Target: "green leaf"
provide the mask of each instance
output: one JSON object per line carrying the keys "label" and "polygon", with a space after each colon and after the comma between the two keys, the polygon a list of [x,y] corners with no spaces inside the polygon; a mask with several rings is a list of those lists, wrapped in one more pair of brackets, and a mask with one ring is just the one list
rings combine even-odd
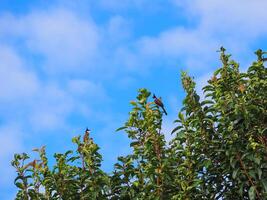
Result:
{"label": "green leaf", "polygon": [[237,175],[239,171],[238,167],[237,169],[234,170],[232,175],[233,179],[236,179]]}
{"label": "green leaf", "polygon": [[130,104],[134,106],[137,106],[138,105],[137,102],[133,101],[130,101]]}
{"label": "green leaf", "polygon": [[23,180],[24,177],[20,175],[16,177],[14,181],[14,185],[15,183],[16,182],[20,179]]}
{"label": "green leaf", "polygon": [[117,129],[116,128],[116,132],[123,130],[129,127],[125,126],[122,126],[124,127],[121,127]]}
{"label": "green leaf", "polygon": [[215,103],[211,100],[205,100],[201,102],[201,106],[208,104],[213,104]]}
{"label": "green leaf", "polygon": [[212,164],[211,160],[206,160],[204,163],[205,168],[207,168]]}
{"label": "green leaf", "polygon": [[210,85],[206,85],[208,86],[203,87],[203,91],[205,92],[209,91],[213,91],[214,89],[214,87]]}
{"label": "green leaf", "polygon": [[131,147],[135,146],[139,144],[139,141],[133,141],[135,142],[131,142],[130,145]]}
{"label": "green leaf", "polygon": [[263,180],[265,179],[261,180],[261,182],[264,188],[264,191],[267,192],[267,180]]}
{"label": "green leaf", "polygon": [[257,168],[258,176],[260,180],[262,176],[262,170],[259,168]]}
{"label": "green leaf", "polygon": [[19,188],[23,190],[24,189],[24,185],[20,182],[16,182],[15,185]]}
{"label": "green leaf", "polygon": [[178,119],[173,122],[175,123],[181,123],[181,120]]}
{"label": "green leaf", "polygon": [[251,186],[249,190],[249,199],[251,200],[255,200],[255,196],[256,195],[255,191],[256,193],[255,186]]}
{"label": "green leaf", "polygon": [[172,134],[183,128],[183,126],[178,126],[174,128],[171,133]]}
{"label": "green leaf", "polygon": [[260,160],[262,160],[258,157],[254,157],[251,159],[253,159],[256,164],[257,162],[258,166],[260,164]]}
{"label": "green leaf", "polygon": [[184,122],[184,116],[182,112],[179,112],[178,116],[181,121]]}
{"label": "green leaf", "polygon": [[139,182],[138,181],[134,181],[133,184],[136,188],[137,187],[139,186]]}
{"label": "green leaf", "polygon": [[235,155],[234,157],[233,155],[230,159],[230,164],[232,168],[235,168],[235,166],[237,162]]}
{"label": "green leaf", "polygon": [[216,76],[221,72],[222,68],[218,68],[220,69],[215,70],[214,75],[215,76]]}

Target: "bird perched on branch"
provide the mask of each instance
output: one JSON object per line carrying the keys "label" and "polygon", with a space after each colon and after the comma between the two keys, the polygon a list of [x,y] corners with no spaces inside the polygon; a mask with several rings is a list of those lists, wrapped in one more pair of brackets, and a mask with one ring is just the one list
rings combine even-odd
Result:
{"label": "bird perched on branch", "polygon": [[155,94],[153,94],[154,101],[157,106],[161,107],[163,111],[165,114],[166,116],[167,114],[167,113],[164,107],[164,105],[160,99],[155,96]]}
{"label": "bird perched on branch", "polygon": [[86,127],[85,133],[83,138],[83,142],[88,142],[89,138],[90,130],[87,128]]}

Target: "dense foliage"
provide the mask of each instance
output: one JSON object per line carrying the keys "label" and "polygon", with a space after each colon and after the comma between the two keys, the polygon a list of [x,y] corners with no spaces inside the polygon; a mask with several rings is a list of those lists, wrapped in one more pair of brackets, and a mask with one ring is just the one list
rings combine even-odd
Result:
{"label": "dense foliage", "polygon": [[16,168],[18,176],[15,180],[18,191],[16,199],[24,200],[33,199],[93,199],[149,199],[153,200],[160,199],[179,199],[183,200],[196,199],[251,199],[267,199],[267,70],[264,66],[263,52],[259,49],[256,53],[258,57],[257,61],[252,64],[244,74],[239,71],[239,65],[234,61],[230,59],[230,55],[225,54],[225,49],[221,47],[221,55],[222,67],[215,71],[213,76],[204,88],[205,97],[202,102],[195,89],[195,83],[186,73],[182,73],[182,83],[187,95],[183,102],[184,106],[178,114],[177,126],[173,131],[174,136],[171,142],[167,145],[162,130],[162,113],[160,109],[151,99],[151,93],[145,89],[140,89],[136,101],[131,102],[133,107],[128,120],[119,130],[125,132],[132,141],[130,145],[132,149],[132,153],[126,156],[118,158],[118,162],[114,166],[114,170],[110,175],[101,170],[102,157],[98,152],[99,148],[90,137],[90,131],[86,130],[83,138],[75,137],[73,141],[77,147],[75,152],[69,151],[63,154],[55,153],[56,165],[51,169],[49,168],[45,148],[35,149],[39,154],[39,160],[28,161],[29,157],[27,154],[16,154],[11,164]]}

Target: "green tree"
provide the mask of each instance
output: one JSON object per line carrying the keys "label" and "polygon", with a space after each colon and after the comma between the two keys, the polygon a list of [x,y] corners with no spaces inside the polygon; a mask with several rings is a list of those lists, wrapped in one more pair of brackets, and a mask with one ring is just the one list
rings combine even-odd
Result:
{"label": "green tree", "polygon": [[73,138],[73,142],[78,146],[75,155],[71,150],[63,154],[56,153],[54,156],[56,160],[55,166],[50,170],[48,166],[48,160],[46,156],[45,147],[33,150],[39,152],[40,160],[35,160],[26,164],[24,163],[29,157],[25,153],[21,155],[16,154],[11,164],[16,168],[18,175],[15,180],[15,184],[19,189],[16,199],[22,200],[35,199],[64,199],[75,200],[79,199],[83,200],[88,199],[106,199],[109,194],[109,176],[100,169],[102,157],[98,152],[99,148],[89,136],[89,130],[86,130],[82,140],[81,141],[80,136]]}
{"label": "green tree", "polygon": [[18,175],[14,182],[18,188],[17,199],[27,200],[32,199],[117,199],[157,199],[161,200],[170,199],[178,200],[205,199],[267,199],[267,70],[264,66],[263,50],[256,51],[257,61],[253,62],[246,72],[240,72],[238,63],[230,59],[230,55],[225,53],[225,48],[220,48],[222,65],[214,74],[203,89],[205,95],[204,100],[200,100],[200,96],[196,93],[194,80],[183,71],[182,76],[182,83],[186,93],[182,110],[178,113],[177,126],[172,132],[173,140],[167,145],[162,130],[162,113],[158,107],[151,98],[151,93],[145,89],[140,89],[136,101],[131,101],[132,110],[129,114],[129,118],[118,131],[124,131],[131,140],[132,153],[126,156],[120,156],[114,166],[114,170],[110,175],[101,170],[102,157],[98,152],[99,148],[90,137],[89,129],[85,131],[83,138],[75,137],[73,141],[77,147],[76,152],[68,151],[63,154],[55,154],[56,164],[50,170],[44,147],[33,150],[38,152],[40,158],[29,162],[28,154],[15,154],[12,164],[16,169]]}
{"label": "green tree", "polygon": [[123,196],[127,199],[170,199],[171,195],[170,193],[171,185],[171,170],[169,162],[168,148],[161,129],[162,125],[162,114],[159,110],[158,106],[153,102],[148,102],[148,98],[151,94],[145,89],[140,89],[137,97],[137,101],[132,101],[133,108],[130,114],[129,118],[124,127],[119,128],[118,130],[124,130],[132,141],[130,145],[133,150],[133,154],[118,158],[120,162],[115,164],[115,171],[112,177],[113,182],[112,186],[120,190],[114,191],[117,197]]}
{"label": "green tree", "polygon": [[240,73],[238,64],[230,59],[230,55],[225,54],[225,49],[221,47],[221,55],[222,67],[215,71],[213,77],[208,81],[208,85],[203,88],[205,95],[205,100],[201,101],[195,90],[195,82],[183,72],[182,78],[182,82],[187,94],[184,102],[184,106],[178,116],[179,118],[176,122],[180,124],[175,129],[176,136],[172,142],[172,150],[176,156],[182,158],[181,163],[177,162],[176,181],[178,185],[180,184],[181,191],[176,194],[178,199],[263,199],[267,198],[266,182],[267,178],[267,112],[267,70],[263,64],[263,52],[260,50],[256,52],[259,61],[253,62],[246,73]]}

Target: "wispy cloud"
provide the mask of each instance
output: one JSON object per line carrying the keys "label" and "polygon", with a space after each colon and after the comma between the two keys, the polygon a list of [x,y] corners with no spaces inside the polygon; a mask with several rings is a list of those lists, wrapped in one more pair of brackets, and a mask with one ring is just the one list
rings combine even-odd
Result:
{"label": "wispy cloud", "polygon": [[31,54],[39,56],[44,61],[43,66],[45,72],[51,73],[58,72],[62,73],[67,72],[77,72],[94,66],[90,64],[98,50],[99,36],[97,27],[93,22],[93,21],[87,18],[85,19],[81,18],[73,12],[60,8],[58,9],[54,9],[47,11],[37,11],[21,16],[17,16],[3,15],[0,21],[0,25],[3,35],[10,38],[12,35],[16,40],[20,39],[26,48],[26,51]]}
{"label": "wispy cloud", "polygon": [[6,46],[0,46],[0,76],[1,81],[0,90],[0,102],[17,101],[18,98],[22,99],[32,97],[37,91],[39,87],[39,80],[34,72],[27,68],[27,64],[20,58],[14,49]]}
{"label": "wispy cloud", "polygon": [[168,1],[160,0],[155,1],[152,3],[148,0],[126,0],[122,1],[118,0],[111,0],[107,1],[105,0],[101,0],[97,2],[101,7],[114,11],[123,10],[127,9],[127,10],[131,9],[132,10],[147,10],[145,11],[157,10],[161,8],[164,4],[168,3]]}
{"label": "wispy cloud", "polygon": [[[11,198],[14,198],[14,194],[11,195],[10,189],[12,188],[14,189],[12,178],[15,177],[16,172],[15,171],[11,166],[11,161],[13,157],[14,152],[20,152],[24,150],[22,131],[15,125],[17,124],[8,124],[0,126],[0,157],[1,166],[0,170],[0,174],[1,178],[0,183],[1,190],[0,197],[1,199],[5,199],[7,196]],[[9,193],[5,193],[3,192],[7,190],[8,191],[9,189]]]}
{"label": "wispy cloud", "polygon": [[247,57],[242,55],[250,53],[249,48],[259,40],[263,36],[267,33],[267,28],[263,24],[267,17],[266,18],[265,12],[266,2],[258,0],[254,2],[248,1],[205,1],[195,0],[193,1],[173,1],[178,8],[183,10],[188,21],[194,21],[194,25],[190,26],[179,25],[168,30],[164,30],[156,37],[147,36],[142,38],[139,42],[138,48],[141,55],[153,58],[161,57],[160,59],[165,58],[166,60],[175,59],[181,61],[183,65],[191,70],[200,72],[204,68],[208,70],[214,68],[215,61],[216,57],[216,51],[222,44],[234,54],[245,60]]}
{"label": "wispy cloud", "polygon": [[210,33],[213,33],[213,37],[238,37],[244,38],[245,37],[254,38],[267,32],[267,28],[262,24],[267,18],[265,14],[265,9],[267,5],[267,2],[263,0],[250,1],[248,0],[240,0],[232,1],[228,0],[224,1],[215,1],[209,0],[204,3],[200,0],[196,0],[190,1],[187,0],[182,2],[178,0],[174,0],[174,1],[178,7],[182,7],[186,12],[188,16],[195,16],[199,18],[199,28],[204,29]]}

